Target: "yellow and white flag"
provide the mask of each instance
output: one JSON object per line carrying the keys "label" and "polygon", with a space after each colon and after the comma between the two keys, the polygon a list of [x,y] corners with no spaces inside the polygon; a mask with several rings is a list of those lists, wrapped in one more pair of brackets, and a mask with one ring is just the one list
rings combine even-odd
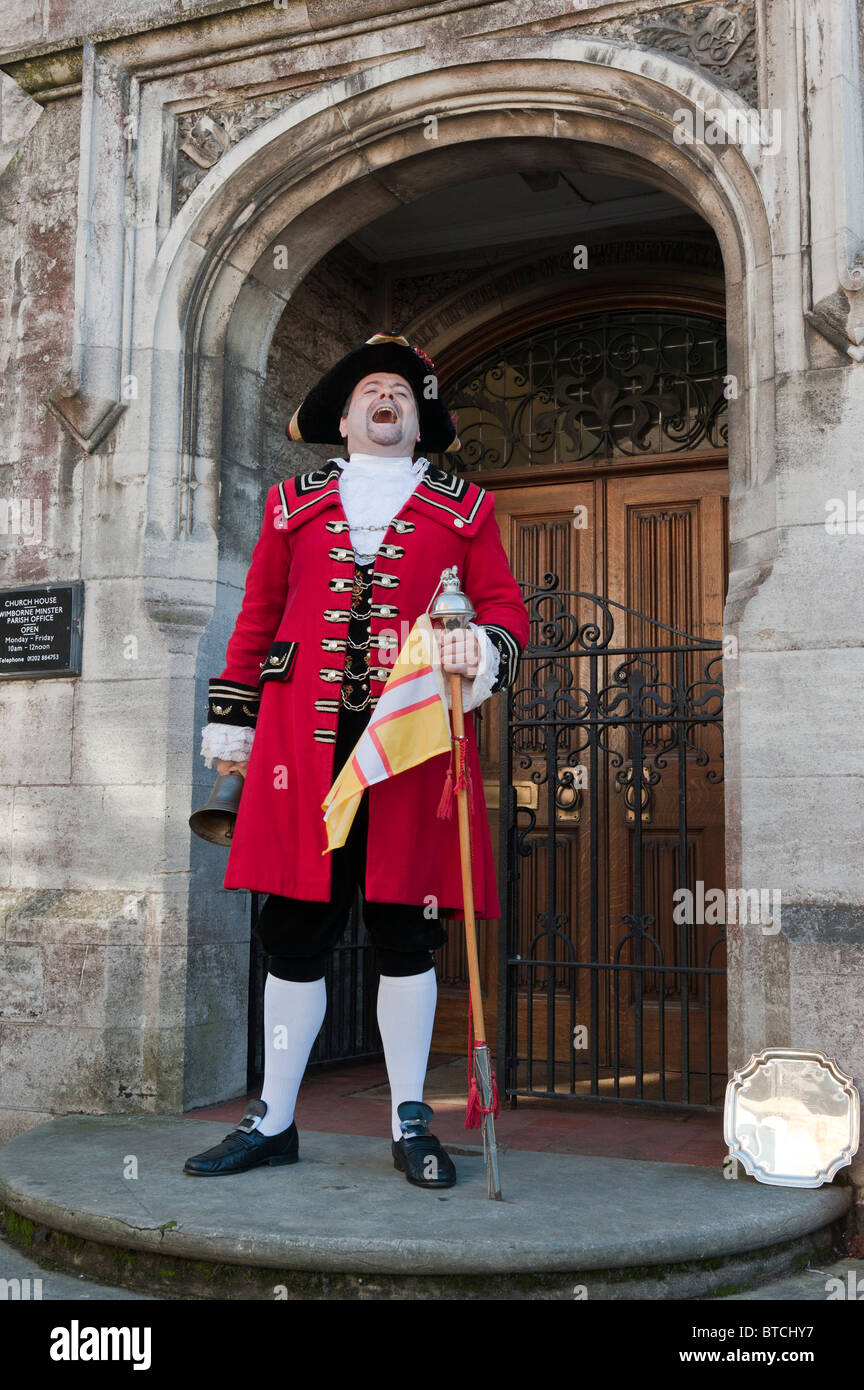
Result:
{"label": "yellow and white flag", "polygon": [[366,787],[390,778],[432,757],[451,750],[451,734],[442,668],[438,657],[436,641],[428,615],[424,613],[418,618],[401,649],[368,724],[322,804],[328,840],[326,853],[344,844]]}

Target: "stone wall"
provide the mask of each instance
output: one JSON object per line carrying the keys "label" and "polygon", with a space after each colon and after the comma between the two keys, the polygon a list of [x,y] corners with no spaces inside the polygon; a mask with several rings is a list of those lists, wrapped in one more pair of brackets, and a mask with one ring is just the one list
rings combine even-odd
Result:
{"label": "stone wall", "polygon": [[[104,1032],[105,1016],[94,1019],[92,995],[109,968],[104,930],[94,935],[85,923],[89,908],[71,910],[74,925],[53,912],[76,855],[75,841],[81,831],[93,841],[94,856],[104,856],[103,787],[79,785],[86,751],[74,725],[78,686],[74,680],[4,681],[0,687],[0,715],[4,732],[0,775],[3,825],[0,846],[0,1142],[68,1104],[88,1055],[103,1057],[113,1042]],[[14,152],[0,180],[0,495],[4,510],[0,547],[0,583],[6,588],[53,578],[77,579],[81,576],[82,460],[80,452],[44,406],[44,396],[68,367],[73,313],[80,101],[72,99],[44,110]],[[10,502],[25,508],[19,522],[6,508]],[[93,1091],[85,1079],[82,1098]]]}

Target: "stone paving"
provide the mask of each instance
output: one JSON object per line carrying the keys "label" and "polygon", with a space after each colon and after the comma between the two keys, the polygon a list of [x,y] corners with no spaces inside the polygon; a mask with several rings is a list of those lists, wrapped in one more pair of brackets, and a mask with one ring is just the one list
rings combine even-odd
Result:
{"label": "stone paving", "polygon": [[811,1191],[763,1187],[749,1180],[726,1182],[718,1169],[687,1164],[508,1149],[502,1160],[503,1203],[488,1201],[482,1152],[473,1145],[451,1146],[459,1179],[454,1189],[421,1193],[394,1171],[388,1139],[300,1130],[300,1164],[216,1179],[193,1179],[182,1172],[184,1158],[222,1140],[225,1122],[166,1116],[64,1116],[25,1132],[0,1150],[0,1203],[25,1219],[18,1230],[61,1232],[64,1238],[48,1249],[78,1263],[77,1272],[103,1275],[118,1251],[126,1251],[129,1282],[161,1293],[166,1261],[176,1288],[205,1295],[214,1266],[245,1297],[270,1297],[275,1284],[287,1284],[293,1297],[351,1297],[362,1284],[362,1297],[442,1296],[457,1283],[470,1297],[571,1297],[577,1285],[595,1299],[686,1298],[738,1290],[784,1273],[792,1261],[823,1251],[848,1209],[852,1190],[834,1185]]}
{"label": "stone paving", "polygon": [[[707,1284],[672,1272],[629,1289],[625,1297],[811,1301],[852,1297],[864,1275],[863,1261],[799,1258],[808,1268],[789,1274],[782,1262],[754,1263],[745,1252],[799,1237],[843,1212],[849,1191],[835,1186],[814,1191],[768,1188],[749,1180],[723,1181],[722,1118],[719,1113],[674,1112],[527,1099],[498,1116],[505,1203],[488,1203],[478,1132],[464,1130],[465,1059],[441,1053],[431,1059],[425,1095],[435,1112],[434,1128],[454,1156],[459,1176],[457,1188],[438,1194],[419,1193],[394,1172],[389,1152],[389,1095],[383,1062],[313,1073],[304,1080],[297,1111],[302,1159],[297,1168],[265,1169],[223,1180],[192,1180],[181,1173],[185,1156],[219,1141],[245,1110],[244,1097],[183,1116],[65,1116],[24,1134],[0,1152],[0,1191],[33,1220],[97,1241],[190,1257],[323,1271],[403,1271],[421,1268],[436,1276],[584,1270],[589,1298],[619,1298],[607,1272],[619,1267],[726,1260],[727,1272]],[[83,1273],[40,1268],[39,1257],[0,1242],[1,1280],[39,1280],[44,1300],[152,1299],[165,1296],[157,1286],[143,1292]],[[134,1181],[122,1175],[132,1154],[139,1174]]]}

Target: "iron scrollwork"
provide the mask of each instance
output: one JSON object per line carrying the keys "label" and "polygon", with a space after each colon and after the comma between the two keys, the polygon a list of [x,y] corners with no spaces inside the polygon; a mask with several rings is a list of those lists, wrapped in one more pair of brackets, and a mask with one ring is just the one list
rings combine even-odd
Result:
{"label": "iron scrollwork", "polygon": [[727,447],[726,350],[723,320],[690,313],[640,310],[594,314],[544,328],[495,349],[448,385],[448,399],[459,414],[461,445],[459,472],[484,471],[590,461],[607,463],[673,452],[698,453]]}

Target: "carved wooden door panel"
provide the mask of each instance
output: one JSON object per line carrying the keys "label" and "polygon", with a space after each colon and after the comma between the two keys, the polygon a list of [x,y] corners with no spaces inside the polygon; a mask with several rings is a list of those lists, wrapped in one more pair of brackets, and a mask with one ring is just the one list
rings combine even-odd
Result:
{"label": "carved wooden door panel", "polygon": [[[610,962],[666,968],[608,976],[605,1002],[611,1055],[618,1058],[621,1079],[641,1076],[646,1097],[707,1103],[706,1068],[710,1063],[716,1083],[725,1084],[725,940],[718,926],[675,921],[674,891],[684,878],[691,893],[725,887],[722,734],[719,724],[665,723],[660,716],[667,703],[696,710],[720,673],[714,654],[646,649],[674,645],[676,640],[638,614],[691,636],[719,643],[728,573],[727,470],[703,469],[656,476],[627,476],[609,480],[607,487],[607,596],[633,612],[619,616],[621,645],[646,650],[638,666],[645,683],[639,695],[646,721],[636,749],[631,731],[616,730],[609,741],[624,760],[619,768],[609,768],[608,803],[608,948]],[[644,770],[637,793],[632,766],[638,757]]]}

